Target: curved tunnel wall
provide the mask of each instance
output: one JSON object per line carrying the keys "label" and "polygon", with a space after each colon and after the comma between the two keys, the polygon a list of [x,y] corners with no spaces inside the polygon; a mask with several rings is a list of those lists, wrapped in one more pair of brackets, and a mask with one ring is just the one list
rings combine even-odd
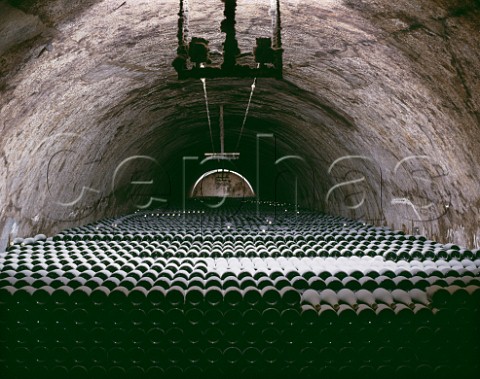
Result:
{"label": "curved tunnel wall", "polygon": [[[239,148],[242,157],[236,165],[260,194],[260,199],[294,200],[294,183],[296,179],[299,204],[440,240],[479,248],[480,169],[478,164],[480,135],[480,50],[478,46],[480,13],[478,1],[331,1],[282,1],[284,80],[259,79]],[[1,31],[8,31],[0,48],[2,55],[0,62],[0,150],[2,165],[0,184],[0,235],[3,245],[9,237],[58,232],[63,228],[130,211],[154,198],[180,201],[187,182],[189,187],[203,172],[219,167],[202,167],[193,158],[211,150],[201,83],[197,81],[178,81],[171,65],[176,49],[177,1],[141,1],[133,3],[110,0],[77,3],[58,1],[2,2]],[[250,90],[250,80],[207,80],[214,141],[218,147],[218,106],[224,104],[227,151],[235,147]],[[221,3],[214,1],[190,2],[190,33],[208,38],[213,49],[220,50],[223,37],[220,33]],[[256,36],[269,30],[268,1],[238,5],[237,35],[242,51],[251,51]],[[153,185],[131,185],[132,181],[154,181]]]}

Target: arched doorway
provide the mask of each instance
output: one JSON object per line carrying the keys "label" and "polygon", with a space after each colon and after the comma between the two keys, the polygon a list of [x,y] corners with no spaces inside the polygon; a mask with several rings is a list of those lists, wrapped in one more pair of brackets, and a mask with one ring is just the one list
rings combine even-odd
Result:
{"label": "arched doorway", "polygon": [[234,171],[222,169],[216,169],[205,173],[195,182],[190,195],[192,198],[211,197],[227,197],[236,198],[255,197],[255,194],[251,185],[245,177]]}

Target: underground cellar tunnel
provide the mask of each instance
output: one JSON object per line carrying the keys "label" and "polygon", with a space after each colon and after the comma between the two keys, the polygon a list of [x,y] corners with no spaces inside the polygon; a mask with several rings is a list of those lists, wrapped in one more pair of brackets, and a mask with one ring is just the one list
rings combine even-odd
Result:
{"label": "underground cellar tunnel", "polygon": [[289,0],[129,1],[4,0],[0,2],[0,313],[0,376],[5,378],[42,377],[188,377],[234,375],[305,377],[388,376],[476,377],[480,355],[479,275],[480,139],[480,5],[479,1]]}

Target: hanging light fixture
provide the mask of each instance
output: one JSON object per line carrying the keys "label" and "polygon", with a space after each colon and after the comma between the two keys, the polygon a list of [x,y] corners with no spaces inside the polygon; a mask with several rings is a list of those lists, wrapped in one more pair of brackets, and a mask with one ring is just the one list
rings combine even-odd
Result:
{"label": "hanging light fixture", "polygon": [[271,77],[279,79],[283,78],[283,52],[281,38],[280,0],[272,0],[272,37],[260,37],[256,39],[256,45],[253,49],[253,55],[257,64],[253,67],[238,64],[236,59],[240,52],[236,36],[235,23],[235,16],[237,0],[221,0],[224,4],[224,18],[221,22],[220,29],[226,35],[223,45],[223,61],[220,66],[213,64],[209,57],[209,41],[204,38],[194,37],[188,43],[188,0],[180,0],[180,4],[177,36],[178,40],[177,55],[172,64],[177,72],[179,79],[194,78],[198,79],[227,77],[246,78]]}
{"label": "hanging light fixture", "polygon": [[238,152],[225,152],[224,135],[224,126],[223,105],[221,105],[220,108],[219,126],[220,126],[220,153],[213,152],[209,153],[205,153],[206,159],[211,160],[235,160],[239,159],[240,153]]}

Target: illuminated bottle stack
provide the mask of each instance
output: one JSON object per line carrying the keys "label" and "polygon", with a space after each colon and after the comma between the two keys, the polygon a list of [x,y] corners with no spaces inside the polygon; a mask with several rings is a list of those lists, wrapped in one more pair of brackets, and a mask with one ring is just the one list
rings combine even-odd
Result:
{"label": "illuminated bottle stack", "polygon": [[434,375],[447,372],[475,372],[478,368],[478,322],[480,295],[480,252],[453,245],[442,245],[418,236],[412,236],[338,217],[328,216],[282,204],[264,203],[257,214],[257,204],[242,202],[219,210],[205,209],[194,203],[185,211],[178,209],[147,211],[66,230],[50,239],[43,236],[16,240],[0,257],[1,349],[0,359],[5,378],[40,377],[109,377],[120,376],[157,377],[161,375],[189,376],[235,372],[319,375]]}

